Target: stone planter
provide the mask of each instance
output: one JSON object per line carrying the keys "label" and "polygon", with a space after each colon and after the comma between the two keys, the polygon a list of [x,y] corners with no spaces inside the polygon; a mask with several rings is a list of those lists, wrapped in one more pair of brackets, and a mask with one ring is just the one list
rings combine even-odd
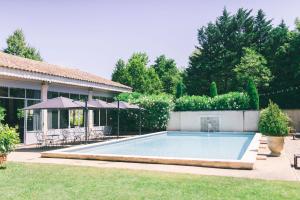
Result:
{"label": "stone planter", "polygon": [[7,155],[5,154],[0,154],[0,165],[3,165],[7,160]]}
{"label": "stone planter", "polygon": [[284,147],[284,137],[280,137],[268,136],[267,139],[268,148],[271,150],[271,156],[276,156],[276,157],[280,156],[282,151]]}

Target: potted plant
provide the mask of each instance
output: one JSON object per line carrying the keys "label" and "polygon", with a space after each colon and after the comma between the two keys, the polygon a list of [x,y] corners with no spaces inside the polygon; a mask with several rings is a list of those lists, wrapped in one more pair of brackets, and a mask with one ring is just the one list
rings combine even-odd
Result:
{"label": "potted plant", "polygon": [[275,104],[270,101],[270,102],[267,108],[263,109],[260,114],[259,125],[259,130],[262,134],[267,136],[267,140],[268,146],[271,151],[271,155],[274,156],[280,156],[284,146],[284,137],[288,135],[289,127],[288,128],[289,120],[289,119],[287,115],[281,111],[279,107]]}
{"label": "potted plant", "polygon": [[18,144],[19,142],[19,138],[15,128],[12,128],[7,125],[0,124],[0,165],[4,164],[7,159],[7,155],[12,151],[15,149],[17,143]]}

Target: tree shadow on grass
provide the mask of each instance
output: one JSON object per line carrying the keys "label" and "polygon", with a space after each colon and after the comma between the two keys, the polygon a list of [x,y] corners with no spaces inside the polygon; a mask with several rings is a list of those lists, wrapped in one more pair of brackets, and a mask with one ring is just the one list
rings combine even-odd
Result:
{"label": "tree shadow on grass", "polygon": [[0,165],[0,170],[5,170],[7,168],[6,165]]}

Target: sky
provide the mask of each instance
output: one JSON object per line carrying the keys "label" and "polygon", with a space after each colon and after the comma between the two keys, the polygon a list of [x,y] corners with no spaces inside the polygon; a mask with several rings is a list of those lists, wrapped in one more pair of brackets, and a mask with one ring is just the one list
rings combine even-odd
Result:
{"label": "sky", "polygon": [[300,16],[300,0],[294,0],[180,0],[98,0],[17,0],[0,0],[0,49],[6,48],[6,38],[17,28],[21,28],[24,32],[28,43],[39,50],[44,60],[48,63],[77,68],[109,79],[116,63],[119,58],[126,60],[135,52],[145,52],[149,56],[150,64],[154,62],[155,58],[162,54],[175,60],[179,68],[185,68],[188,64],[188,59],[197,44],[197,30],[220,15],[224,7],[233,14],[240,7],[251,9],[255,12],[259,9],[263,9],[269,19],[273,19],[273,24],[277,25],[283,19],[289,27],[293,30],[295,18]]}

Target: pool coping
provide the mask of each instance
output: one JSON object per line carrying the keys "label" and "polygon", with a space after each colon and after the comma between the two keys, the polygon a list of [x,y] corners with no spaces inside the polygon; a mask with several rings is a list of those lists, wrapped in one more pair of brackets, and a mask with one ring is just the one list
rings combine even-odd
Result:
{"label": "pool coping", "polygon": [[127,141],[128,140],[133,140],[167,133],[168,131],[159,132],[137,136],[129,138],[125,138],[117,140],[84,145],[77,146],[68,148],[55,150],[51,151],[41,152],[41,158],[58,158],[81,159],[93,160],[114,161],[135,162],[142,163],[165,164],[170,164],[191,166],[212,167],[220,168],[243,169],[253,169],[256,159],[260,142],[261,134],[256,132],[253,137],[244,154],[240,160],[211,159],[180,158],[176,157],[146,156],[121,155],[109,154],[88,154],[84,153],[64,152],[67,150],[74,150],[83,148],[87,147],[100,146]]}

